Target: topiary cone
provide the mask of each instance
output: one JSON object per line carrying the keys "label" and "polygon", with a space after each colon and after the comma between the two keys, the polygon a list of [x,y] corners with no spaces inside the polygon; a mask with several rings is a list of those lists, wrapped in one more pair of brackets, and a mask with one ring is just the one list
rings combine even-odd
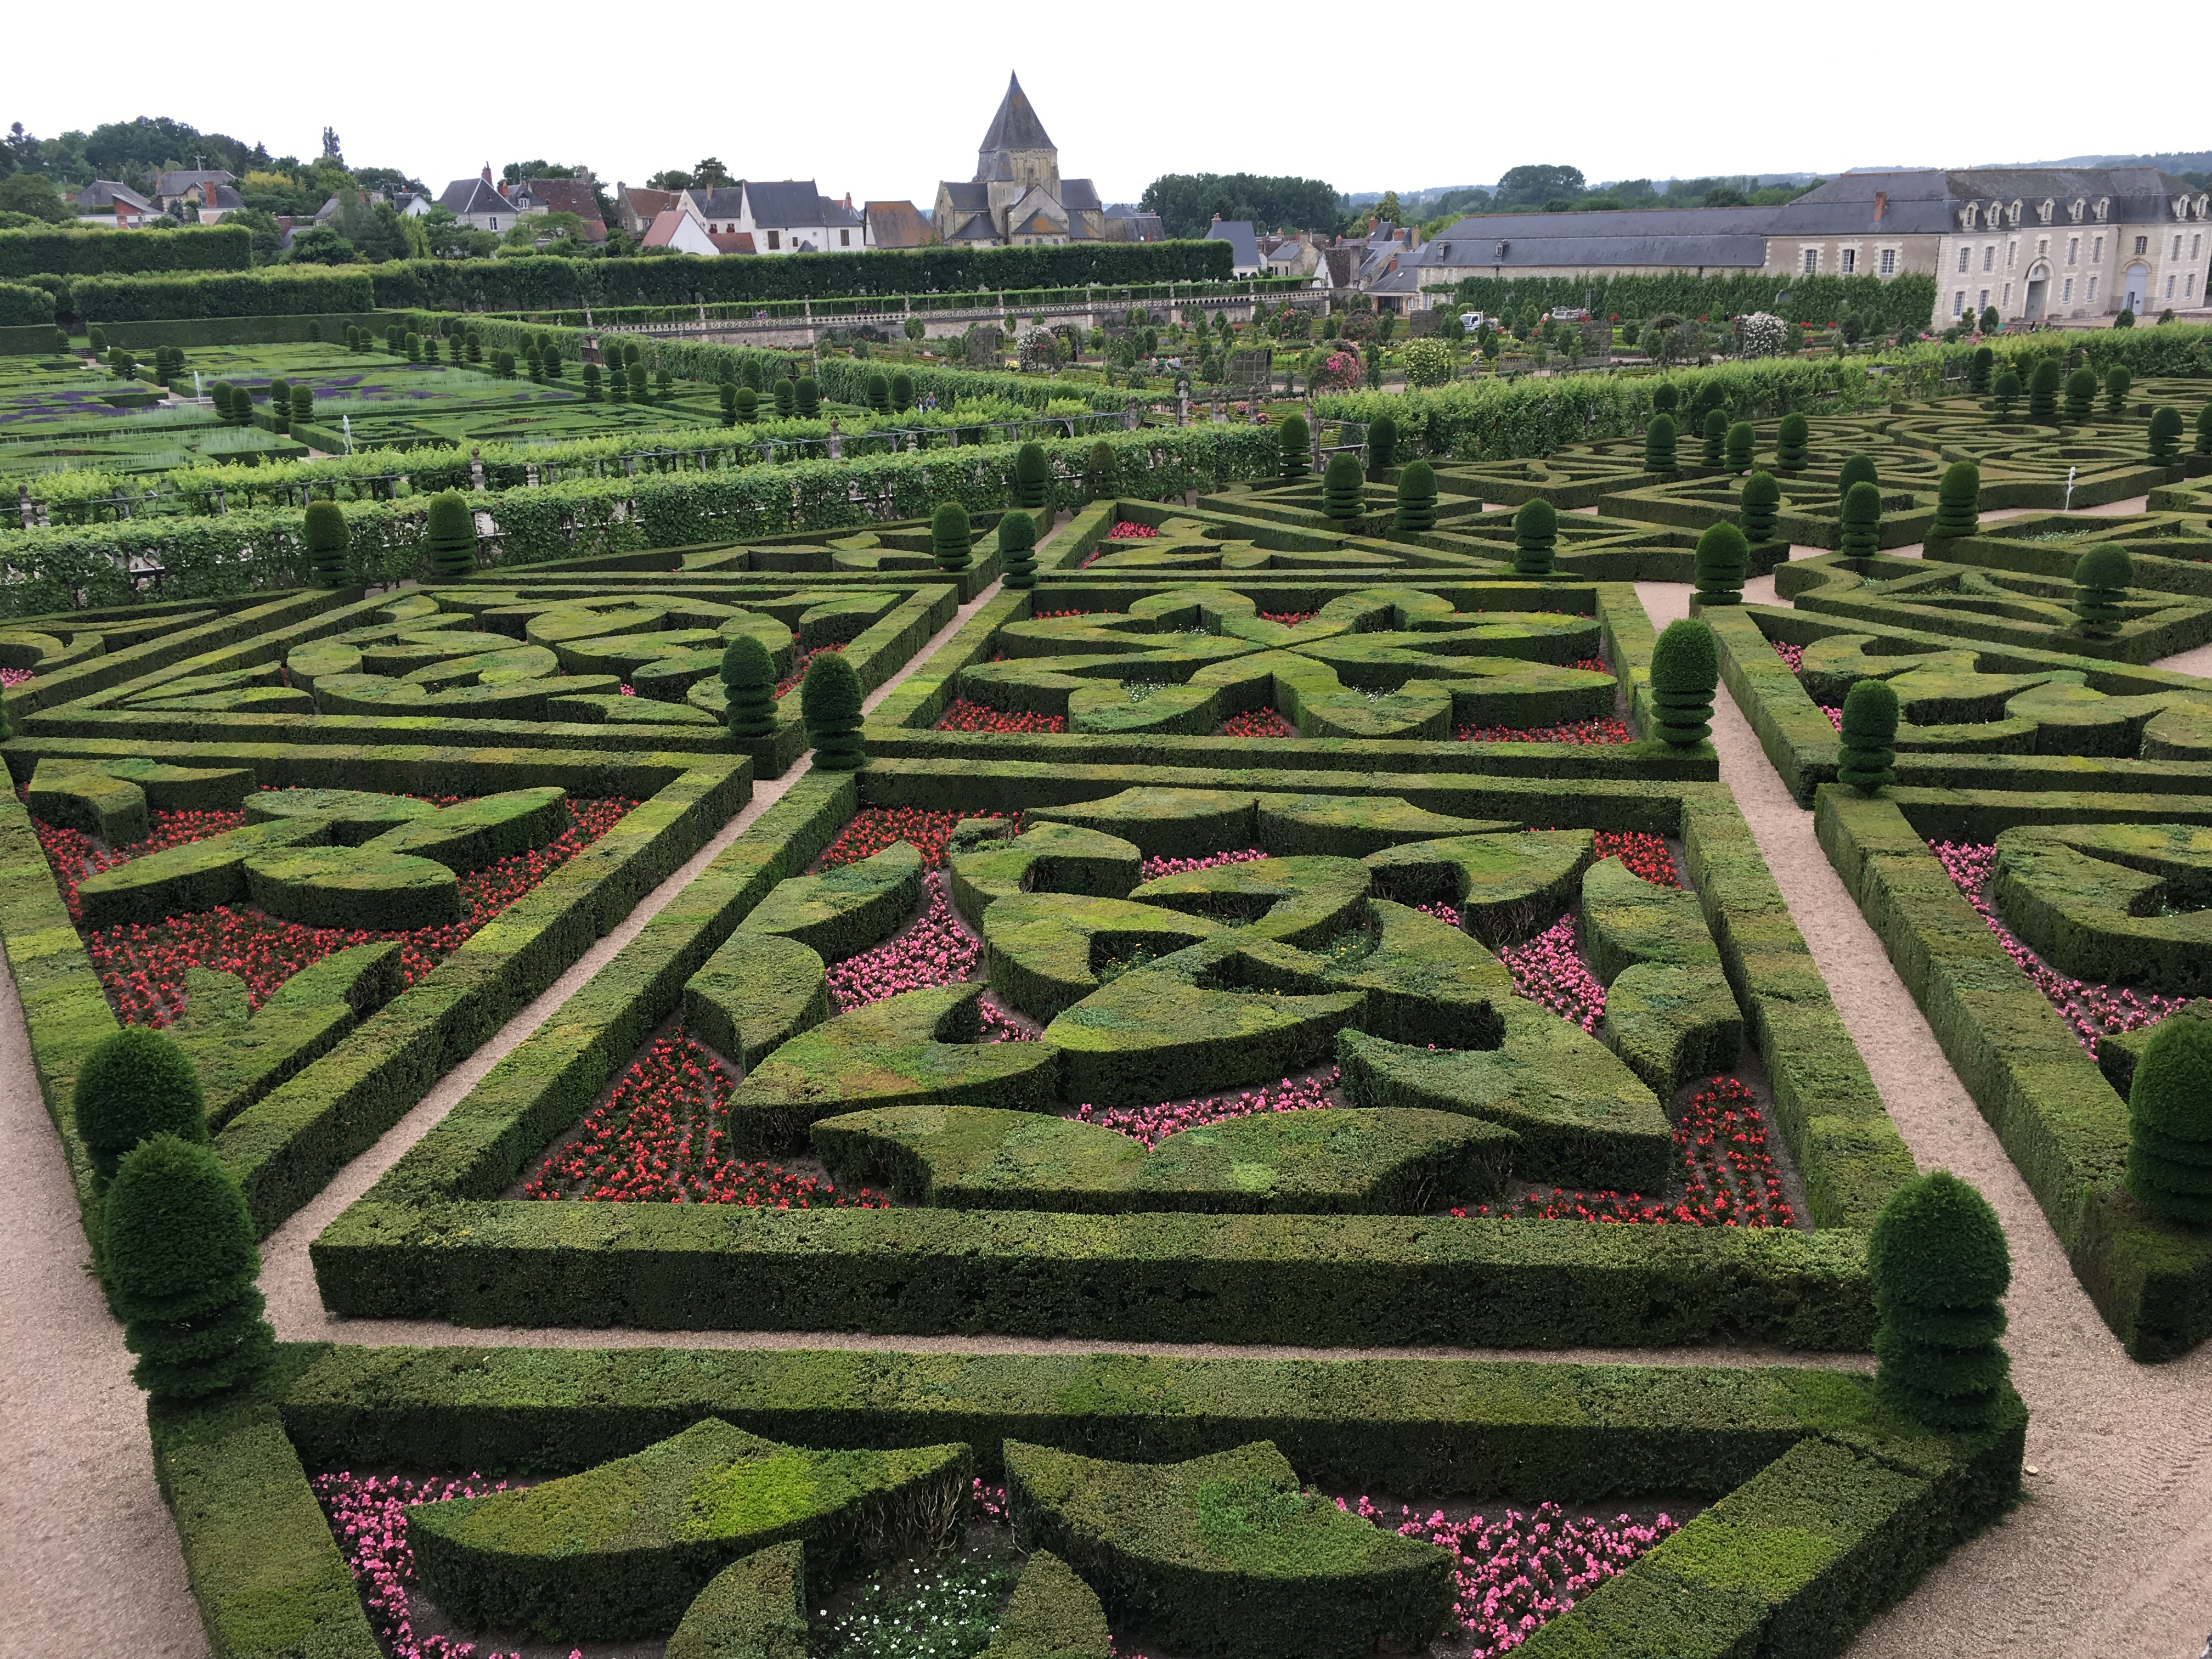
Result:
{"label": "topiary cone", "polygon": [[1700,463],[1706,467],[1719,468],[1723,463],[1728,424],[1726,416],[1721,410],[1716,408],[1708,410],[1702,422],[1703,448]]}
{"label": "topiary cone", "polygon": [[1650,696],[1656,715],[1654,735],[1671,745],[1687,748],[1701,743],[1710,735],[1715,692],[1718,681],[1718,646],[1711,628],[1699,619],[1686,618],[1671,623],[1656,641],[1652,658]]}
{"label": "topiary cone", "polygon": [[2161,406],[2153,411],[2148,426],[2148,458],[2154,465],[2171,467],[2179,459],[2179,441],[2184,428],[2182,418],[2177,410],[2171,406]]}
{"label": "topiary cone", "polygon": [[863,696],[855,670],[841,653],[823,648],[811,658],[799,689],[802,717],[812,750],[814,767],[830,771],[856,770],[866,764],[861,736]]}
{"label": "topiary cone", "polygon": [[968,569],[972,559],[972,538],[970,520],[965,508],[955,501],[939,503],[933,515],[931,525],[932,551],[940,569],[950,573]]}
{"label": "topiary cone", "polygon": [[1367,478],[1379,483],[1382,475],[1395,465],[1398,429],[1395,418],[1386,415],[1377,417],[1369,424],[1367,434]]}
{"label": "topiary cone", "polygon": [[1977,464],[1964,460],[1954,463],[1944,473],[1940,483],[1936,515],[1928,536],[1929,542],[1976,534],[1978,528],[1979,474]]}
{"label": "topiary cone", "polygon": [[2028,419],[2033,422],[2045,425],[2057,425],[2058,418],[2058,400],[2063,377],[2059,363],[2054,359],[2046,358],[2035,367],[2029,385]]}
{"label": "topiary cone", "polygon": [[1036,523],[1026,512],[1016,508],[1003,514],[997,527],[997,544],[1000,556],[1003,584],[1008,588],[1024,589],[1035,586],[1037,563],[1035,556]]}
{"label": "topiary cone", "polygon": [[1842,496],[1838,552],[1844,559],[1857,562],[1863,568],[1879,554],[1882,510],[1879,485],[1863,481],[1852,483]]}
{"label": "topiary cone", "polygon": [[1537,496],[1522,504],[1514,515],[1514,571],[1519,576],[1539,578],[1547,577],[1553,573],[1558,532],[1558,514],[1551,502]]}
{"label": "topiary cone", "polygon": [[1753,466],[1755,439],[1754,428],[1749,422],[1738,422],[1729,428],[1725,441],[1725,469],[1731,473],[1744,473]]}
{"label": "topiary cone", "polygon": [[132,1378],[158,1402],[203,1400],[248,1381],[267,1365],[274,1335],[262,1317],[263,1298],[253,1282],[260,1264],[252,1224],[242,1194],[210,1149],[166,1134],[146,1142],[125,1158],[101,1206],[101,1259],[114,1310],[125,1322],[126,1346],[140,1357]]}
{"label": "topiary cone", "polygon": [[732,737],[743,741],[771,736],[776,725],[774,659],[760,640],[748,633],[732,636],[722,656],[719,675],[727,695],[726,723]]}
{"label": "topiary cone", "polygon": [[342,510],[334,501],[313,501],[307,507],[303,522],[303,535],[310,570],[317,585],[326,588],[343,586],[347,573],[347,558],[349,544],[349,526]]}
{"label": "topiary cone", "polygon": [[1997,375],[1992,387],[1991,395],[1995,418],[2001,423],[2009,422],[2014,407],[2021,395],[2022,388],[2019,374],[2008,369]]}
{"label": "topiary cone", "polygon": [[1645,428],[1644,471],[1665,478],[1674,478],[1679,472],[1676,446],[1677,432],[1674,418],[1670,414],[1660,413],[1654,416]]}
{"label": "topiary cone", "polygon": [[1324,471],[1322,512],[1330,519],[1348,526],[1355,525],[1364,512],[1364,477],[1357,458],[1350,451],[1340,451],[1332,456]]}
{"label": "topiary cone", "polygon": [[465,577],[474,573],[477,561],[477,535],[473,514],[465,496],[458,491],[446,491],[434,496],[428,504],[426,532],[430,569],[434,576],[449,579]]}
{"label": "topiary cone", "polygon": [[2129,1193],[2160,1219],[2199,1226],[2212,1225],[2212,1024],[2185,1014],[2172,1014],[2157,1024],[2137,1065],[2129,1095],[2130,1134],[2124,1182]]}
{"label": "topiary cone", "polygon": [[1929,1427],[1946,1431],[1972,1431],[1994,1426],[2002,1407],[2009,1363],[1997,1340],[2008,1323],[2001,1300],[2010,1282],[2009,1255],[2002,1227],[1987,1201],[1971,1186],[1941,1170],[1900,1187],[1876,1218],[1869,1237],[1868,1266],[1878,1317],[1876,1390],[1893,1406]]}
{"label": "topiary cone", "polygon": [[1885,681],[1864,678],[1851,684],[1843,704],[1838,757],[1838,781],[1869,797],[1894,780],[1894,744],[1899,719],[1899,702],[1894,690]]}
{"label": "topiary cone", "polygon": [[195,1144],[208,1140],[204,1092],[198,1070],[180,1043],[159,1030],[126,1024],[98,1043],[79,1068],[72,1091],[72,1110],[77,1133],[85,1145],[96,1175],[112,1180],[122,1158],[140,1143],[156,1134],[169,1134]]}
{"label": "topiary cone", "polygon": [[1032,514],[1048,507],[1051,475],[1050,464],[1040,443],[1028,442],[1021,446],[1015,457],[1013,487],[1014,505]]}
{"label": "topiary cone", "polygon": [[2077,561],[2074,574],[2075,587],[2074,607],[2081,633],[2094,639],[2116,637],[2125,615],[2123,606],[2127,589],[2132,586],[2132,561],[2125,549],[2115,544],[2100,544],[2085,550]]}
{"label": "topiary cone", "polygon": [[1294,414],[1285,418],[1278,428],[1278,439],[1281,477],[1288,482],[1302,479],[1310,472],[1310,430],[1304,416]]}
{"label": "topiary cone", "polygon": [[1435,527],[1437,487],[1433,469],[1425,460],[1415,460],[1401,470],[1396,487],[1393,522],[1394,529],[1404,532],[1425,532]]}
{"label": "topiary cone", "polygon": [[1695,550],[1694,583],[1698,602],[1704,606],[1741,605],[1743,586],[1749,573],[1749,548],[1745,536],[1735,526],[1723,520],[1708,527],[1700,536]]}

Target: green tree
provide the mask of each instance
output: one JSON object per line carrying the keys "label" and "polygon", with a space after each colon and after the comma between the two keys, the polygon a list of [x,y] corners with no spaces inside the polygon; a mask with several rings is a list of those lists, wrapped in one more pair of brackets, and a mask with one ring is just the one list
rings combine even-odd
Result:
{"label": "green tree", "polygon": [[1875,1341],[1877,1393],[1910,1417],[1939,1431],[1970,1431],[1994,1427],[2001,1412],[2009,1364],[1997,1340],[2007,1328],[2002,1298],[2009,1284],[2010,1263],[2002,1226],[1976,1188],[1939,1170],[1906,1183],[1893,1195],[1875,1220],[1868,1240],[1868,1269],[1879,1322]]}
{"label": "green tree", "polygon": [[1695,593],[1701,606],[1739,605],[1749,568],[1749,547],[1742,531],[1725,520],[1715,523],[1702,532],[1696,545],[1694,571]]}
{"label": "green tree", "polygon": [[1654,415],[1645,428],[1644,471],[1663,479],[1672,479],[1679,475],[1676,441],[1677,432],[1675,419],[1671,414],[1659,413]]}
{"label": "green tree", "polygon": [[1683,618],[1669,623],[1655,643],[1651,665],[1651,699],[1655,717],[1653,735],[1673,747],[1692,747],[1702,743],[1710,734],[1715,693],[1719,676],[1717,644],[1711,628],[1700,619]]}
{"label": "green tree", "polygon": [[1281,477],[1285,481],[1299,481],[1309,476],[1310,470],[1310,431],[1303,416],[1293,414],[1284,418],[1277,428]]}
{"label": "green tree", "polygon": [[1879,485],[1862,480],[1853,483],[1844,493],[1841,504],[1838,553],[1863,571],[1881,551],[1882,505]]}
{"label": "green tree", "polygon": [[477,532],[473,513],[462,493],[450,490],[434,495],[428,504],[426,531],[429,568],[434,576],[456,580],[473,574],[477,562]]}
{"label": "green tree", "polygon": [[931,521],[932,551],[939,568],[949,573],[967,569],[971,562],[972,525],[965,508],[957,501],[947,501],[937,506]]}
{"label": "green tree", "polygon": [[326,587],[343,586],[348,572],[350,528],[342,509],[332,501],[318,500],[310,502],[305,512],[303,532],[310,568],[317,586]]}
{"label": "green tree", "polygon": [[861,733],[863,696],[858,677],[851,663],[838,651],[824,647],[812,655],[799,689],[802,718],[813,753],[813,766],[825,771],[853,771],[866,764]]}
{"label": "green tree", "polygon": [[821,400],[818,385],[813,376],[801,376],[793,384],[796,411],[800,417],[811,420],[817,418],[820,413]]}
{"label": "green tree", "polygon": [[1732,474],[1741,474],[1749,471],[1754,464],[1754,428],[1750,422],[1738,422],[1729,427],[1724,443],[1724,470]]}
{"label": "green tree", "polygon": [[1436,525],[1438,488],[1435,472],[1428,462],[1417,459],[1399,471],[1395,499],[1393,528],[1397,532],[1420,532],[1432,530]]}
{"label": "green tree", "polygon": [[1701,465],[1708,468],[1719,469],[1723,465],[1729,422],[1725,414],[1718,406],[1708,410],[1703,419]]}
{"label": "green tree", "polygon": [[84,1142],[96,1176],[112,1181],[124,1156],[150,1137],[167,1133],[197,1144],[208,1140],[204,1091],[194,1062],[176,1041],[154,1028],[125,1024],[103,1040],[87,1055],[73,1085],[72,1109],[78,1138]]}
{"label": "green tree", "polygon": [[[2108,415],[2118,416],[2125,415],[2129,393],[2131,388],[2132,380],[2130,373],[2124,365],[2114,365],[2107,373],[2105,382],[2106,411]],[[2207,409],[2212,409],[2212,404],[2207,404]]]}
{"label": "green tree", "polygon": [[1947,468],[1940,481],[1936,515],[1927,538],[1930,541],[1972,535],[1978,531],[1979,470],[1974,462],[1961,460]]}
{"label": "green tree", "polygon": [[2124,618],[2124,604],[2133,578],[2131,557],[2126,550],[2115,543],[2099,544],[2084,550],[2076,561],[2073,579],[2075,589],[2073,604],[2080,631],[2089,638],[2104,639],[2115,638]]}
{"label": "green tree", "polygon": [[2028,418],[2031,422],[2049,426],[2058,425],[2058,399],[2063,377],[2059,363],[2056,359],[2045,358],[2034,368],[2029,384]]}
{"label": "green tree", "polygon": [[1034,587],[1037,566],[1034,550],[1036,538],[1036,525],[1030,514],[1018,507],[1004,514],[996,530],[1005,587],[1018,590]]}
{"label": "green tree", "polygon": [[776,722],[774,661],[762,641],[749,633],[734,635],[723,652],[719,675],[727,695],[726,725],[732,738],[742,743],[772,736]]}
{"label": "green tree", "polygon": [[1049,461],[1041,444],[1026,441],[1017,452],[1014,463],[1012,492],[1014,505],[1031,514],[1048,508],[1052,491],[1052,473]]}
{"label": "green tree", "polygon": [[1778,471],[1791,472],[1802,471],[1808,465],[1810,432],[1808,421],[1803,414],[1793,411],[1783,416],[1778,427],[1776,464]]}
{"label": "green tree", "polygon": [[252,1221],[239,1188],[210,1148],[166,1133],[149,1139],[124,1158],[102,1206],[101,1259],[115,1312],[124,1320],[126,1346],[139,1357],[132,1379],[158,1403],[191,1401],[215,1395],[250,1380],[264,1368],[273,1350],[274,1334],[262,1316],[264,1300],[254,1282],[260,1265]]}
{"label": "green tree", "polygon": [[2212,1024],[2178,1012],[2157,1023],[2137,1064],[2128,1098],[2130,1134],[2125,1170],[2126,1190],[2143,1206],[2165,1221],[2201,1227],[2212,1224]]}
{"label": "green tree", "polygon": [[1546,578],[1553,574],[1558,537],[1558,514],[1551,502],[1540,497],[1533,497],[1516,510],[1513,520],[1514,544],[1513,567],[1516,575],[1535,579]]}
{"label": "green tree", "polygon": [[2179,460],[2179,442],[2184,428],[2183,419],[2175,407],[2162,405],[2154,410],[2148,427],[2148,458],[2154,465],[2172,467]]}
{"label": "green tree", "polygon": [[1853,682],[1846,694],[1841,714],[1838,780],[1869,797],[1893,780],[1894,744],[1899,717],[1898,696],[1887,681],[1868,678]]}
{"label": "green tree", "polygon": [[2068,424],[2086,424],[2093,418],[2098,386],[2097,376],[2093,369],[2084,367],[2067,376],[2064,383],[2065,419]]}
{"label": "green tree", "polygon": [[1991,395],[1995,418],[2000,423],[2008,422],[2022,392],[2021,382],[2018,374],[2008,368],[1997,374],[1993,383]]}
{"label": "green tree", "polygon": [[[1370,481],[1380,482],[1383,474],[1391,469],[1395,462],[1398,433],[1397,424],[1393,417],[1383,414],[1370,422],[1367,432],[1367,477]],[[2207,404],[2208,411],[2212,411],[2212,404]]]}

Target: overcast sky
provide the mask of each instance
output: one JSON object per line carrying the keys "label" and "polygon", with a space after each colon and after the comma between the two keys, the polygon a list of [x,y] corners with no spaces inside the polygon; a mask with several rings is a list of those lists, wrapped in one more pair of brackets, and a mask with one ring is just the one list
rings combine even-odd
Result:
{"label": "overcast sky", "polygon": [[[826,194],[933,202],[937,180],[971,176],[975,148],[1013,69],[1059,148],[1064,175],[1092,177],[1104,200],[1133,199],[1162,172],[1249,172],[1319,177],[1347,191],[1490,183],[1516,163],[1570,163],[1597,179],[1991,162],[2212,146],[2199,98],[2082,99],[2067,122],[1990,120],[1993,109],[2051,112],[2021,91],[2051,75],[2051,45],[2026,28],[1974,29],[1917,0],[1869,0],[1847,9],[1775,4],[1683,14],[1606,3],[1567,11],[1306,7],[1287,0],[1236,8],[1124,0],[1115,5],[949,6],[855,0],[803,5],[504,3],[465,7],[394,0],[371,8],[307,7],[198,22],[172,8],[128,0],[98,15],[28,5],[6,27],[15,73],[0,125],[19,119],[41,137],[143,114],[165,115],[305,157],[333,125],[352,164],[398,167],[437,188],[483,166],[535,158],[591,166],[610,185],[716,155],[739,178],[813,177]],[[112,72],[85,55],[94,38],[120,52]]]}

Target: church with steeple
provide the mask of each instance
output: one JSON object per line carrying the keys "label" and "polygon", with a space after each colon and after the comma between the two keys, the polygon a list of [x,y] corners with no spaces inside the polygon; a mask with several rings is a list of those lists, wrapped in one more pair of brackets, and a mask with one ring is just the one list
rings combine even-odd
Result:
{"label": "church with steeple", "polygon": [[939,238],[946,244],[1018,246],[1052,245],[1109,239],[1103,208],[1090,179],[1061,179],[1057,150],[1015,76],[1010,76],[1008,88],[979,147],[977,168],[972,181],[940,181],[932,216]]}

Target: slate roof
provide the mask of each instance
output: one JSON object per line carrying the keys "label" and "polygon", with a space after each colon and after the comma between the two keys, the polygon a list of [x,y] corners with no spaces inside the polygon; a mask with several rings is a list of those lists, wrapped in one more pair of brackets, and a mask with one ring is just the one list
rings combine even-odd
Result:
{"label": "slate roof", "polygon": [[748,181],[744,187],[753,222],[757,227],[780,228],[817,226],[823,222],[824,201],[813,179],[756,182]]}
{"label": "slate roof", "polygon": [[514,211],[513,206],[493,185],[478,176],[451,182],[438,198],[438,204],[459,217],[469,215]]}
{"label": "slate roof", "polygon": [[1209,227],[1206,240],[1225,240],[1231,245],[1233,266],[1239,269],[1257,268],[1263,264],[1256,245],[1253,222],[1249,221],[1215,221]]}
{"label": "slate roof", "polygon": [[1015,76],[1011,73],[1007,90],[978,149],[981,152],[1007,149],[1024,150],[1055,148]]}

